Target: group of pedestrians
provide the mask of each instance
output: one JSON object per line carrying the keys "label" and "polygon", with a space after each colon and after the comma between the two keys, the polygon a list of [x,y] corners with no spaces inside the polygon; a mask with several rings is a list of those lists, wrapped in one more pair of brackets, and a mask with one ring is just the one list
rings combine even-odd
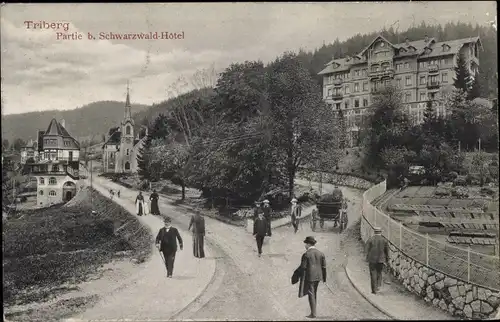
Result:
{"label": "group of pedestrians", "polygon": [[[325,254],[315,247],[317,242],[313,236],[307,236],[303,242],[306,250],[301,257],[300,263],[293,273],[290,283],[299,285],[298,295],[300,299],[307,295],[311,313],[306,317],[314,319],[317,315],[317,291],[320,282],[326,283],[327,275]],[[367,261],[369,266],[371,282],[372,293],[376,294],[380,289],[382,281],[382,272],[389,259],[388,241],[381,235],[382,229],[375,227],[373,236],[367,241],[366,246]],[[183,250],[183,240],[178,229],[172,226],[172,221],[171,217],[164,217],[164,226],[159,231],[156,237],[155,243],[160,253],[165,265],[167,273],[167,278],[172,278],[177,250]],[[264,200],[262,208],[257,201],[254,213],[253,233],[257,244],[258,256],[261,257],[264,238],[272,236],[271,223],[272,211],[268,200]],[[204,217],[198,213],[191,217],[188,230],[192,231],[193,245],[193,256],[199,259],[205,258],[204,241],[206,231]],[[294,197],[291,201],[290,214],[290,220],[296,234],[298,232],[302,208]],[[154,189],[150,197],[152,213],[159,215],[158,202],[158,195]],[[140,191],[136,199],[138,215],[142,215],[144,211],[144,197]]]}
{"label": "group of pedestrians", "polygon": [[158,204],[159,199],[159,195],[157,194],[156,190],[153,190],[153,192],[150,196],[149,201],[145,198],[141,191],[140,191],[135,200],[136,210],[137,215],[139,216],[148,215],[146,214],[160,215]]}

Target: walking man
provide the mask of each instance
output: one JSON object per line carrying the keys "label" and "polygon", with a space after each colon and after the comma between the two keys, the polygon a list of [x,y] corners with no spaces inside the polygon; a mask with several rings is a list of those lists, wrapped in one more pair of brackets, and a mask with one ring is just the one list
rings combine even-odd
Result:
{"label": "walking man", "polygon": [[378,227],[374,227],[374,235],[367,240],[366,246],[367,260],[369,264],[370,275],[371,281],[371,289],[373,294],[375,294],[379,291],[382,284],[382,271],[385,264],[389,262],[389,246],[387,241],[382,235],[382,230]]}
{"label": "walking man", "polygon": [[159,196],[155,189],[153,192],[150,196],[150,202],[151,200],[150,207],[150,213],[154,215],[158,215],[160,214],[158,204]]}
{"label": "walking man", "polygon": [[268,227],[267,222],[264,217],[263,213],[259,213],[258,218],[254,221],[253,234],[255,236],[257,245],[258,252],[258,256],[261,257],[262,252],[262,248],[263,242],[267,232],[268,232]]}
{"label": "walking man", "polygon": [[320,280],[326,283],[326,261],[325,256],[322,252],[315,248],[316,241],[314,237],[308,236],[304,241],[306,251],[302,256],[300,265],[294,273],[294,277],[292,277],[292,284],[297,275],[300,279],[299,290],[299,297],[304,297],[307,293],[311,312],[307,317],[312,318],[316,318],[317,296],[317,291]]}
{"label": "walking man", "polygon": [[164,227],[160,229],[156,238],[156,246],[161,253],[162,251],[167,271],[167,277],[171,278],[173,273],[176,251],[177,253],[177,241],[179,242],[179,246],[180,250],[183,250],[183,241],[177,229],[171,226],[171,219],[168,217],[164,217]]}
{"label": "walking man", "polygon": [[191,218],[189,225],[188,230],[191,230],[191,226],[193,228],[192,233],[193,231],[193,251],[194,257],[199,258],[205,258],[204,247],[205,225],[205,221],[202,215],[196,212]]}
{"label": "walking man", "polygon": [[253,218],[255,221],[258,217],[258,215],[261,211],[262,213],[262,208],[260,207],[260,203],[259,201],[255,201],[254,215]]}
{"label": "walking man", "polygon": [[271,208],[269,204],[269,202],[267,199],[263,201],[264,205],[262,209],[263,214],[267,224],[267,230],[266,235],[270,237],[271,237],[272,234],[271,229]]}
{"label": "walking man", "polygon": [[301,206],[297,203],[297,199],[295,198],[294,197],[291,201],[291,222],[294,228],[294,232],[297,233],[299,225],[299,219],[301,216]]}

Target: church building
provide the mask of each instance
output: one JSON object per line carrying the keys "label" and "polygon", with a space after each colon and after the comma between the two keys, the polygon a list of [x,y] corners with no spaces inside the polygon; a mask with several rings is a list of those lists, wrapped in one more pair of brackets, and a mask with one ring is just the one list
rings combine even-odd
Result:
{"label": "church building", "polygon": [[137,157],[140,148],[144,144],[147,134],[147,127],[136,128],[132,115],[130,100],[129,89],[127,85],[127,92],[124,110],[124,117],[117,130],[108,137],[103,146],[103,155],[102,160],[104,173],[137,173],[138,168],[137,161]]}

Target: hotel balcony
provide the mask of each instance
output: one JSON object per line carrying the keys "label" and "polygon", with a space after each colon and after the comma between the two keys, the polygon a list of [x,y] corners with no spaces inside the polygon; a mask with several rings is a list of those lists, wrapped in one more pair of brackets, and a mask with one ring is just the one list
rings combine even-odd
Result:
{"label": "hotel balcony", "polygon": [[343,98],[343,94],[339,93],[335,93],[331,95],[330,98],[335,101],[338,100],[342,100]]}
{"label": "hotel balcony", "polygon": [[373,79],[386,77],[393,78],[394,76],[394,69],[385,69],[387,70],[374,71],[370,71],[368,75],[370,79]]}
{"label": "hotel balcony", "polygon": [[336,78],[336,79],[333,80],[333,85],[336,86],[341,86],[343,82],[341,79]]}
{"label": "hotel balcony", "polygon": [[427,88],[430,89],[439,89],[440,85],[439,81],[429,81],[431,82],[427,82]]}
{"label": "hotel balcony", "polygon": [[437,65],[429,65],[428,68],[428,73],[430,74],[434,74],[439,72],[439,66]]}

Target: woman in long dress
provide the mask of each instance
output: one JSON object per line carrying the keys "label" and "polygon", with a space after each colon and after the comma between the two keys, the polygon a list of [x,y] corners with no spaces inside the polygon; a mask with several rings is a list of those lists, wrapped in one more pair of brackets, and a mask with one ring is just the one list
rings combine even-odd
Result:
{"label": "woman in long dress", "polygon": [[199,214],[194,214],[191,218],[190,223],[188,229],[189,230],[193,228],[192,233],[193,231],[193,251],[194,257],[199,258],[205,258],[204,247],[205,225],[204,217]]}
{"label": "woman in long dress", "polygon": [[138,216],[142,216],[144,212],[144,198],[141,191],[138,195],[136,198],[136,202],[135,200],[137,214]]}
{"label": "woman in long dress", "polygon": [[148,215],[150,212],[148,200],[147,198],[144,198],[144,215]]}
{"label": "woman in long dress", "polygon": [[158,215],[160,214],[158,204],[159,196],[156,192],[156,190],[153,190],[153,192],[149,198],[151,202],[150,205],[150,213],[154,215]]}

